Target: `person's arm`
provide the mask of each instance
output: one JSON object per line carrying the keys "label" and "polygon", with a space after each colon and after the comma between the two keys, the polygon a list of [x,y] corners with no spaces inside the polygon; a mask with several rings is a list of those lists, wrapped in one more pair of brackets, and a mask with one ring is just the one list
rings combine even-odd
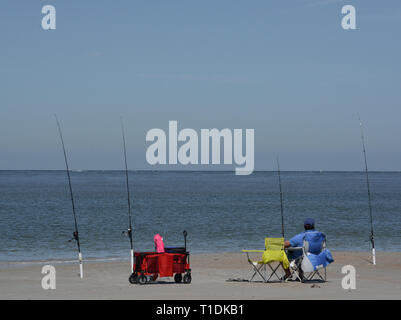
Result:
{"label": "person's arm", "polygon": [[300,233],[284,243],[285,248],[292,247],[301,247],[303,242],[303,233]]}

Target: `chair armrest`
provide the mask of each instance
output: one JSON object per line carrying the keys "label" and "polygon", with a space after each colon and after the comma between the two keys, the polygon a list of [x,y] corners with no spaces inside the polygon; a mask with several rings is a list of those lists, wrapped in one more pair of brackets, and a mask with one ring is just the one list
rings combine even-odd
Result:
{"label": "chair armrest", "polygon": [[303,249],[303,247],[287,247],[289,248],[285,248],[285,250],[292,251],[299,251]]}
{"label": "chair armrest", "polygon": [[266,251],[264,250],[242,250],[242,252],[247,253],[263,253]]}

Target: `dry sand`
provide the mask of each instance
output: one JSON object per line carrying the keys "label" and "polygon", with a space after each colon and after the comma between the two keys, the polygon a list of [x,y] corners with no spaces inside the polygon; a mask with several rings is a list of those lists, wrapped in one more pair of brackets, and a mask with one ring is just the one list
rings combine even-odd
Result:
{"label": "dry sand", "polygon": [[[401,299],[401,253],[379,252],[377,256],[377,265],[373,266],[370,262],[370,254],[358,252],[334,252],[333,256],[336,261],[327,268],[328,282],[315,284],[294,282],[282,283],[270,283],[226,282],[230,278],[248,278],[251,270],[244,254],[238,253],[208,254],[191,254],[192,284],[175,284],[173,278],[163,278],[157,283],[145,285],[132,285],[128,282],[129,270],[129,261],[93,262],[84,264],[84,280],[78,277],[78,264],[54,264],[56,271],[56,290],[43,290],[41,284],[43,275],[41,273],[42,266],[51,262],[38,262],[29,265],[13,264],[4,265],[0,270],[0,299],[181,299],[216,299],[237,300],[260,299]],[[344,290],[341,285],[341,280],[345,275],[340,272],[344,265],[352,265],[357,269],[356,290]]]}

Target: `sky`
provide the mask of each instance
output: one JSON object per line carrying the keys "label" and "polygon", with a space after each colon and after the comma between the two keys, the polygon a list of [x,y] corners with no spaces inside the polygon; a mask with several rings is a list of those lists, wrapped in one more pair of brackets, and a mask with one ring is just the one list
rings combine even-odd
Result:
{"label": "sky", "polygon": [[[149,143],[144,140],[149,129],[160,128],[168,132],[168,120],[177,120],[179,129],[239,128],[255,130],[255,170],[275,170],[275,156],[280,155],[281,170],[363,170],[364,166],[358,117],[360,113],[365,129],[369,166],[370,170],[401,171],[400,127],[401,113],[401,4],[399,0],[370,1],[304,0],[201,1],[185,0],[118,1],[2,0],[0,4],[0,170],[27,169],[64,169],[64,163],[54,113],[61,121],[71,169],[123,170],[120,116],[124,119],[130,170],[153,169],[181,170],[189,168],[177,165],[154,167],[147,164],[145,156]],[[348,3],[356,8],[356,30],[343,30],[341,8]],[[49,4],[56,8],[56,30],[42,30],[42,6]],[[227,166],[207,166],[207,170],[227,169]]]}

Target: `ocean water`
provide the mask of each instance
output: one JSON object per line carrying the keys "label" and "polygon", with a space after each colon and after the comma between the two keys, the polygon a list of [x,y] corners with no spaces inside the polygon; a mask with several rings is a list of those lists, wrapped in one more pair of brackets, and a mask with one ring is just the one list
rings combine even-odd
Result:
{"label": "ocean water", "polygon": [[[153,250],[153,235],[159,232],[164,238],[165,246],[183,246],[183,229],[188,232],[187,246],[192,253],[219,252],[238,252],[243,249],[263,249],[265,236],[276,237],[281,235],[280,199],[277,172],[256,172],[249,176],[235,176],[234,172],[148,171],[130,171],[129,175],[131,189],[134,247],[136,251]],[[74,228],[73,218],[66,173],[62,171],[0,171],[0,261],[25,261],[55,259],[76,259],[76,241],[70,242]],[[308,217],[315,218],[317,229],[327,234],[328,248],[335,250],[370,251],[370,225],[365,175],[361,172],[282,172],[286,239],[303,230],[303,220]],[[85,171],[71,173],[82,252],[85,258],[129,258],[129,238],[121,233],[128,228],[127,194],[125,184],[125,171]],[[377,251],[401,251],[401,173],[384,173],[370,172]]]}

